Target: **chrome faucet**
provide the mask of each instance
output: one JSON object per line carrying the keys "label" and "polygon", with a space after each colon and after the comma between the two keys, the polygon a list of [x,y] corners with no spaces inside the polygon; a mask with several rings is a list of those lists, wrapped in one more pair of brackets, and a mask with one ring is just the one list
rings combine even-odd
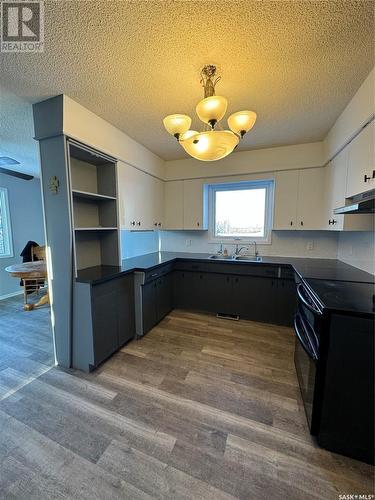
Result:
{"label": "chrome faucet", "polygon": [[220,242],[220,247],[217,253],[218,255],[222,255],[223,253],[223,242]]}
{"label": "chrome faucet", "polygon": [[258,257],[259,253],[257,249],[257,244],[255,240],[251,243],[254,245],[254,256],[255,258]]}
{"label": "chrome faucet", "polygon": [[243,246],[239,248],[239,244],[236,244],[235,254],[236,256],[240,255],[240,253],[243,249],[247,249],[248,251],[248,247],[247,246]]}

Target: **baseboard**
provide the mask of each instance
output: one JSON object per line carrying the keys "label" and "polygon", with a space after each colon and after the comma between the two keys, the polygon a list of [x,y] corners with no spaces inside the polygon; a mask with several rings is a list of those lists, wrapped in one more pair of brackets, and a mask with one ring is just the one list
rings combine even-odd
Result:
{"label": "baseboard", "polygon": [[0,295],[0,300],[5,300],[5,299],[13,297],[19,295],[23,294],[23,290],[19,290],[21,291],[13,292],[8,294],[2,295]]}

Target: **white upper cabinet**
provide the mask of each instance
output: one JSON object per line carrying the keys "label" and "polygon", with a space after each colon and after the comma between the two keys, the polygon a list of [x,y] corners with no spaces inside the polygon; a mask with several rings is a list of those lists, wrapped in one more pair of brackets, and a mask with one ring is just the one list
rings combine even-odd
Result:
{"label": "white upper cabinet", "polygon": [[319,168],[305,169],[299,171],[298,199],[297,202],[297,214],[296,229],[303,230],[318,230],[323,228],[325,218],[324,195],[324,179],[325,171],[323,166]]}
{"label": "white upper cabinet", "polygon": [[312,169],[307,169],[275,172],[275,194],[274,219],[273,230],[317,230],[323,228],[325,214],[323,205],[324,197],[323,189],[324,185],[324,168],[316,168]]}
{"label": "white upper cabinet", "polygon": [[297,208],[298,190],[299,172],[297,169],[292,171],[281,171],[275,173],[275,191],[274,214],[274,218],[273,229],[278,230],[292,230],[296,228]]}
{"label": "white upper cabinet", "polygon": [[373,229],[374,219],[372,214],[335,214],[334,210],[345,205],[348,165],[348,148],[345,148],[327,165],[325,175],[325,190],[326,206],[325,211],[326,215],[325,220],[325,225],[322,229],[341,231],[370,231]]}
{"label": "white upper cabinet", "polygon": [[164,229],[179,230],[183,229],[184,218],[183,214],[184,206],[184,181],[171,181],[165,183],[164,192],[165,199],[164,200]]}
{"label": "white upper cabinet", "polygon": [[120,202],[120,214],[121,228],[129,230],[148,230],[161,229],[163,222],[163,215],[164,182],[148,174],[128,165],[121,163],[118,169],[118,178]]}
{"label": "white upper cabinet", "polygon": [[191,230],[208,230],[207,215],[207,198],[206,189],[204,185],[204,181],[200,179],[194,180],[183,180],[183,223],[184,229]]}
{"label": "white upper cabinet", "polygon": [[351,197],[374,188],[375,186],[375,166],[374,143],[375,136],[374,121],[367,125],[352,142],[348,145],[348,171],[346,191],[346,198]]}

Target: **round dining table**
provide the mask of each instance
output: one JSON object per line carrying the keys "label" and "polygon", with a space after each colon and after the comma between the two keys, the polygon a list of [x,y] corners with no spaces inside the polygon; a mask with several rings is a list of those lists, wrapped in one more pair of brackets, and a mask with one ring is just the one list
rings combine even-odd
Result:
{"label": "round dining table", "polygon": [[37,285],[38,281],[47,281],[47,270],[46,261],[40,260],[39,261],[35,261],[16,264],[6,267],[5,270],[7,272],[12,276],[20,279],[24,281],[24,309],[28,311],[41,306],[45,304],[49,304],[49,295],[48,291],[34,304],[27,302],[27,287],[25,284],[29,281],[33,281],[36,285],[36,291],[40,287]]}

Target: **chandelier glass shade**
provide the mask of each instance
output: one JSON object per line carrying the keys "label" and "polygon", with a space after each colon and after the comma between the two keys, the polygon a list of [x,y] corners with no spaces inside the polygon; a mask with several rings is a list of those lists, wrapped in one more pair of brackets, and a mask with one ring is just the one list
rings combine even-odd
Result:
{"label": "chandelier glass shade", "polygon": [[215,85],[220,80],[220,76],[215,78],[216,70],[216,66],[210,65],[203,68],[201,74],[201,82],[204,89],[204,98],[196,105],[196,112],[200,120],[204,123],[204,127],[203,131],[199,132],[190,129],[191,123],[191,119],[188,115],[178,114],[169,115],[163,119],[163,123],[167,131],[176,138],[186,152],[191,156],[202,161],[213,161],[221,159],[230,154],[236,147],[243,136],[254,126],[257,116],[254,111],[239,111],[229,116],[228,121],[229,130],[223,130],[219,123],[223,118],[226,112],[228,103],[225,97],[215,95]]}

